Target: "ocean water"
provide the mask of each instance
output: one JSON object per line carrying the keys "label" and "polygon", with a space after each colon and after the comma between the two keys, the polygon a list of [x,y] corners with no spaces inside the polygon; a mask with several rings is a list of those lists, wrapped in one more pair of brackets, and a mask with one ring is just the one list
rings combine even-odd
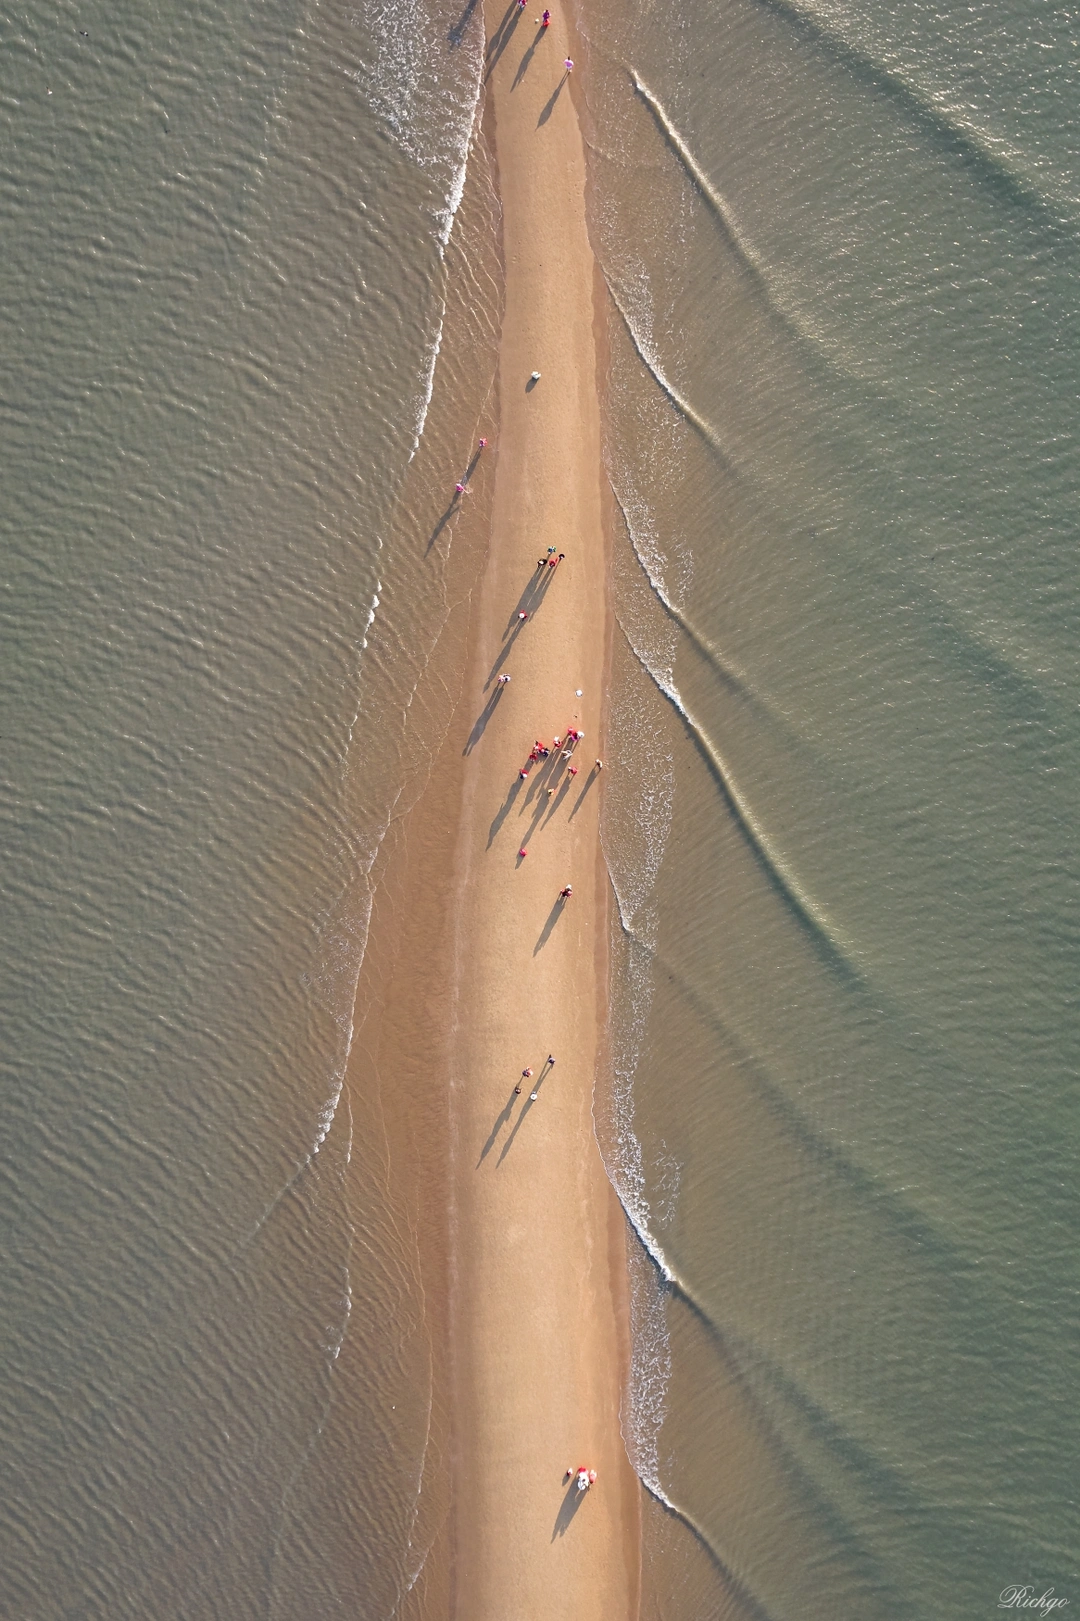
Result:
{"label": "ocean water", "polygon": [[925,8],[739,0],[715,7],[586,7],[593,234],[611,296],[607,469],[620,512],[613,564],[619,625],[604,833],[614,893],[613,1062],[597,1110],[606,1160],[634,1228],[636,1376],[622,1420],[647,1492],[647,1614],[924,1617],[990,1614],[1012,1583],[1075,1598],[1080,1587],[1075,1485],[1077,1352],[1077,859],[1073,837],[1080,756],[1076,573],[1079,176],[1074,18],[1054,7]]}
{"label": "ocean water", "polygon": [[[597,1079],[597,1134],[628,1218],[635,1358],[621,1423],[646,1502],[643,1613],[654,1617],[989,1615],[1012,1583],[1077,1601],[1076,794],[1080,779],[1076,610],[1078,148],[1075,18],[1051,6],[924,7],[582,0],[577,12],[595,245],[610,293],[605,466],[615,497],[615,645],[603,834],[613,891],[612,1072]],[[446,496],[492,412],[499,214],[481,128],[483,16],[465,0],[226,4],[118,18],[92,3],[5,15],[0,174],[4,572],[0,794],[4,863],[0,1607],[19,1619],[437,1614],[438,1446],[423,1260],[389,1160],[377,1093],[346,1079],[369,915],[451,713],[465,570]]]}
{"label": "ocean water", "polygon": [[[415,1504],[428,1400],[416,1263],[382,1174],[382,1144],[342,1088],[371,899],[387,826],[419,790],[443,719],[436,700],[412,701],[452,604],[451,524],[433,534],[491,382],[494,201],[482,159],[467,168],[483,60],[478,28],[450,40],[458,7],[403,5],[157,6],[123,16],[96,3],[12,10],[4,20],[0,190],[3,460],[3,1038],[0,1610],[10,1618],[390,1615],[424,1560]],[[455,412],[429,410],[436,354]],[[444,317],[457,311],[457,349],[442,340]]]}

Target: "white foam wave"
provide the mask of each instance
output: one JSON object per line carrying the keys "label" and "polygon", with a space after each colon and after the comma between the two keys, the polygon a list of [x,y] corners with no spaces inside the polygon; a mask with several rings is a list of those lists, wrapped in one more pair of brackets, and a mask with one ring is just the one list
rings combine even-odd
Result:
{"label": "white foam wave", "polygon": [[607,277],[607,284],[610,297],[622,319],[629,337],[639,357],[658,385],[680,414],[700,435],[726,465],[734,465],[731,453],[723,444],[717,431],[690,403],[668,378],[649,335],[636,326],[612,280]]}
{"label": "white foam wave", "polygon": [[769,873],[820,942],[828,947],[835,961],[858,978],[860,971],[856,965],[855,944],[834,922],[823,907],[809,895],[783,855],[777,851],[741,792],[730,769],[704,727],[687,707],[672,679],[652,666],[648,658],[634,643],[625,626],[621,625],[628,644],[643,668],[682,717],[712,769],[748,841]]}
{"label": "white foam wave", "polygon": [[355,19],[367,29],[375,45],[372,57],[353,78],[406,155],[434,178],[444,200],[432,210],[439,261],[444,273],[437,319],[414,404],[414,441],[409,460],[414,458],[422,437],[433,392],[436,367],[441,347],[446,300],[445,255],[464,193],[482,88],[483,40],[481,27],[467,30],[455,49],[448,49],[450,18],[446,6],[427,0],[369,0]]}

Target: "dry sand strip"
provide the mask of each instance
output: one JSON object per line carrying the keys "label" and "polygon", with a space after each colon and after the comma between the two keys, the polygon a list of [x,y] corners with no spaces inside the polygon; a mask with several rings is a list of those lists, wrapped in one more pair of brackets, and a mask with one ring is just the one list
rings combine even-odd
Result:
{"label": "dry sand strip", "polygon": [[[501,669],[510,676],[468,758],[455,870],[455,989],[452,1048],[454,1163],[452,1318],[454,1419],[453,1613],[465,1621],[525,1621],[571,1610],[582,1621],[635,1615],[638,1589],[638,1488],[620,1440],[619,1409],[627,1348],[622,1218],[600,1162],[592,1128],[591,1093],[605,1010],[606,892],[599,855],[599,748],[608,623],[593,266],[586,229],[584,147],[564,58],[573,46],[563,16],[541,34],[536,0],[525,10],[488,3],[488,117],[493,123],[503,214],[506,297],[501,345],[491,545],[476,622],[469,689],[476,714]],[[553,754],[518,777],[535,740],[564,736],[569,725],[584,730],[572,764]],[[580,1496],[563,1478],[567,1465],[596,1468],[597,1486]],[[536,569],[549,546],[567,555],[558,569]],[[526,1065],[535,1073],[519,1095],[513,1091]]]}

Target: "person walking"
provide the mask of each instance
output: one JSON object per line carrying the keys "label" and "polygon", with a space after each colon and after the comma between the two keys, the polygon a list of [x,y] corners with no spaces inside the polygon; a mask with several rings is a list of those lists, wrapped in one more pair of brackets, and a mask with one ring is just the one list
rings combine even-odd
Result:
{"label": "person walking", "polygon": [[502,673],[498,678],[498,685],[504,685],[510,682],[511,676],[506,673]]}
{"label": "person walking", "polygon": [[[574,65],[573,60],[567,57],[564,62],[564,67],[567,75],[569,75],[573,70]],[[523,1],[519,0],[519,5]]]}

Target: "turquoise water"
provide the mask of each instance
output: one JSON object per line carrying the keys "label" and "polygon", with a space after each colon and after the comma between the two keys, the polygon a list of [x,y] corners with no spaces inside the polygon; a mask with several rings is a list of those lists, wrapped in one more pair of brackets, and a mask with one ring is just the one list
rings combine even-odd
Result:
{"label": "turquoise water", "polygon": [[[636,1359],[622,1425],[647,1501],[644,1614],[675,1617],[989,1615],[1013,1582],[1077,1600],[1076,797],[1080,774],[1076,621],[1078,106],[1073,18],[1049,6],[855,9],[749,1],[580,8],[595,244],[611,292],[606,463],[618,504],[612,566],[618,615],[603,836],[615,897],[612,1072],[597,1087],[601,1144],[629,1217]],[[13,1617],[424,1614],[431,1378],[419,1258],[386,1176],[376,1097],[344,1085],[355,990],[388,833],[422,786],[449,702],[443,636],[459,592],[443,493],[468,456],[491,378],[497,214],[474,125],[482,51],[479,12],[430,0],[161,11],[117,21],[95,6],[7,17],[0,194],[4,433],[2,733],[4,1118],[0,1592]]]}

